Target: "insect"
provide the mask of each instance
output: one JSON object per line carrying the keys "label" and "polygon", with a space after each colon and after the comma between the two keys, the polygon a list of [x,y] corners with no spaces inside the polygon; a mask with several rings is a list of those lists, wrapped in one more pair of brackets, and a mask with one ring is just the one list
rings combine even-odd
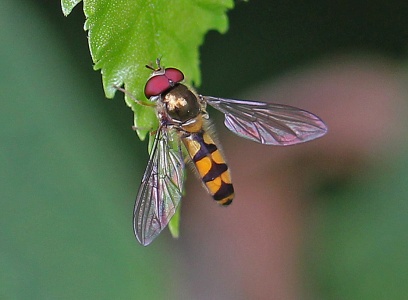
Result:
{"label": "insect", "polygon": [[148,163],[136,199],[134,211],[134,230],[136,238],[142,245],[146,246],[152,242],[168,224],[174,214],[183,194],[185,161],[184,157],[186,152],[194,165],[206,189],[216,202],[225,206],[231,204],[234,196],[234,190],[229,169],[213,135],[209,129],[210,125],[209,118],[206,108],[207,104],[222,112],[225,116],[225,126],[231,131],[237,135],[265,145],[291,145],[312,140],[322,136],[327,132],[327,127],[321,119],[312,113],[290,106],[260,102],[229,99],[200,95],[182,83],[184,75],[179,69],[161,67],[159,58],[156,62],[157,68],[146,66],[153,71],[146,83],[144,91],[146,97],[155,104],[156,113],[159,121],[159,127],[156,132]]}

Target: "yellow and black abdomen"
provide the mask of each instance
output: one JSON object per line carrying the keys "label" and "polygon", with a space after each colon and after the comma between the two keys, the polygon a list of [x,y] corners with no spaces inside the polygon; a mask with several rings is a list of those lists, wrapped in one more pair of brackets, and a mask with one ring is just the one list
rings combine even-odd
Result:
{"label": "yellow and black abdomen", "polygon": [[191,133],[186,137],[181,138],[194,164],[208,191],[217,202],[222,205],[230,205],[234,196],[234,191],[229,170],[224,158],[211,136],[205,130],[199,130],[201,131]]}

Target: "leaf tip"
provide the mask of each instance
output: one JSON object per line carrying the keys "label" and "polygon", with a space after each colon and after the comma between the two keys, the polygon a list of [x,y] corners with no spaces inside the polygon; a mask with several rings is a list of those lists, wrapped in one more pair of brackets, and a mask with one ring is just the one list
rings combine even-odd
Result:
{"label": "leaf tip", "polygon": [[61,0],[61,5],[62,11],[64,15],[64,16],[68,16],[72,11],[75,6],[80,2],[83,0]]}

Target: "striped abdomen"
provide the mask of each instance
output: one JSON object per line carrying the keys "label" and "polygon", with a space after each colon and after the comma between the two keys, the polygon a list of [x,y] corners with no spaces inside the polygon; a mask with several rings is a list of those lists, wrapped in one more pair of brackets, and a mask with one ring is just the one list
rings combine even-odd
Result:
{"label": "striped abdomen", "polygon": [[229,170],[224,158],[222,154],[209,134],[202,130],[191,134],[187,137],[182,138],[183,142],[205,185],[208,191],[217,202],[222,205],[228,205],[232,202],[234,195],[234,191]]}

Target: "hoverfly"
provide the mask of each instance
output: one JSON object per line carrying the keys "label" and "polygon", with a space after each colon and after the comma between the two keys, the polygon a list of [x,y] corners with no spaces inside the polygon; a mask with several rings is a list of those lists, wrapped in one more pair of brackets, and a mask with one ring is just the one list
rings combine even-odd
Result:
{"label": "hoverfly", "polygon": [[188,153],[205,187],[214,200],[224,207],[232,203],[234,192],[229,169],[212,133],[208,130],[210,125],[209,118],[206,108],[207,104],[224,113],[225,117],[224,123],[227,128],[237,135],[265,145],[291,145],[312,140],[322,136],[327,132],[327,127],[321,119],[312,113],[290,106],[260,102],[229,99],[200,95],[182,83],[184,75],[179,69],[162,67],[158,58],[156,68],[145,66],[153,71],[146,83],[144,91],[146,97],[155,104],[156,113],[159,121],[159,127],[156,132],[148,163],[136,198],[133,223],[135,236],[142,245],[146,246],[152,242],[168,224],[175,212],[182,197],[184,185],[184,170],[185,166],[184,153]]}

